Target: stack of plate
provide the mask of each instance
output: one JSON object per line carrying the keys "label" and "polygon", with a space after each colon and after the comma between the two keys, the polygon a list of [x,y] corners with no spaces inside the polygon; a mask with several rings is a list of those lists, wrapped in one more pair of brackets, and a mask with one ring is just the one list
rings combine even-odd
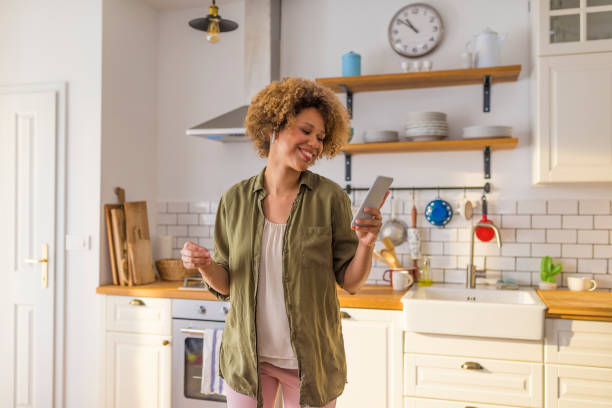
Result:
{"label": "stack of plate", "polygon": [[398,142],[398,132],[389,130],[379,130],[375,131],[373,130],[371,131],[366,131],[364,134],[364,141],[367,143]]}
{"label": "stack of plate", "polygon": [[401,136],[401,140],[408,141],[417,141],[436,140],[444,138],[448,136],[448,126],[446,114],[439,112],[409,112],[405,126],[405,136]]}

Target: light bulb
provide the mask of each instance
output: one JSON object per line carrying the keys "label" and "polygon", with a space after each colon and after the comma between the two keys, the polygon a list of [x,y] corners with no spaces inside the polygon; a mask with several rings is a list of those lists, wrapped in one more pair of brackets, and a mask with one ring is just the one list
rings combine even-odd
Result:
{"label": "light bulb", "polygon": [[209,21],[206,38],[209,42],[214,44],[218,42],[220,38],[220,31],[219,22],[217,19],[211,18]]}

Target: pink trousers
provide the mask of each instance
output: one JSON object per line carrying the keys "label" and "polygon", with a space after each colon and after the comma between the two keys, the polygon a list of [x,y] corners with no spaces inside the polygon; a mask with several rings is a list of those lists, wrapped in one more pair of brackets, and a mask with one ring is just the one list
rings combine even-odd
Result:
{"label": "pink trousers", "polygon": [[[275,408],[279,387],[282,386],[282,392],[284,408],[299,408],[299,384],[298,369],[293,370],[281,368],[266,362],[262,362],[259,366],[262,389],[264,408]],[[257,404],[256,399],[243,394],[238,393],[225,384],[227,403],[227,408],[256,408]],[[336,400],[334,400],[324,406],[324,408],[334,408],[336,404]]]}

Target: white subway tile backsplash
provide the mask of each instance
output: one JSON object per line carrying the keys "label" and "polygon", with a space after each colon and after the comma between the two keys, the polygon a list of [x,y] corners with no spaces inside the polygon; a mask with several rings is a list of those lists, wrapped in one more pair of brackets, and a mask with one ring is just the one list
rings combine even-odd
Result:
{"label": "white subway tile backsplash", "polygon": [[545,256],[556,257],[561,257],[561,244],[532,244],[532,256],[541,257]]}
{"label": "white subway tile backsplash", "polygon": [[210,211],[210,202],[206,201],[198,201],[196,202],[190,202],[189,205],[189,212],[192,213],[209,213]]}
{"label": "white subway tile backsplash", "polygon": [[201,225],[205,225],[214,226],[216,217],[216,214],[200,214],[199,218],[199,222]]}
{"label": "white subway tile backsplash", "polygon": [[508,257],[525,257],[530,256],[531,248],[530,244],[516,243],[510,243],[506,244],[503,244],[501,250],[501,255]]}
{"label": "white subway tile backsplash", "polygon": [[[474,264],[479,269],[486,267],[488,276],[514,280],[521,285],[538,285],[541,257],[552,256],[555,263],[563,264],[563,274],[556,280],[561,284],[570,276],[588,276],[595,275],[604,290],[612,289],[612,214],[609,200],[510,200],[490,199],[489,204],[489,218],[501,228],[502,248],[498,248],[494,240],[485,243],[475,239]],[[432,226],[423,217],[424,208],[420,205],[418,222],[421,239],[421,254],[431,256],[433,281],[463,283],[469,258],[471,226],[477,219],[467,221],[458,213],[445,229]],[[176,237],[173,256],[180,258],[180,250],[186,241],[190,240],[212,251],[214,230],[218,201],[183,201],[167,202],[157,202],[157,223],[155,230],[156,235],[172,235]],[[412,203],[411,197],[398,194],[395,199],[398,204],[397,213],[409,226]],[[389,284],[382,280],[382,274],[389,266],[376,260],[366,282],[373,284]],[[396,247],[396,252],[404,264],[412,263],[407,244]],[[449,198],[453,203],[462,197]]]}
{"label": "white subway tile backsplash", "polygon": [[600,200],[591,199],[587,200],[579,200],[579,214],[601,214],[603,215],[610,214],[610,200]]}
{"label": "white subway tile backsplash", "polygon": [[168,235],[171,235],[176,237],[181,236],[187,236],[187,226],[172,225],[168,225],[168,232],[167,230]]}
{"label": "white subway tile backsplash", "polygon": [[178,214],[178,225],[198,225],[198,215],[196,214]]}
{"label": "white subway tile backsplash", "polygon": [[163,225],[176,225],[177,223],[178,217],[177,219],[177,214],[167,214],[161,213],[157,215],[157,220],[158,224]]}
{"label": "white subway tile backsplash", "polygon": [[612,289],[612,275],[608,274],[607,275],[603,275],[597,274],[599,275],[594,275],[593,279],[594,278],[597,284],[597,289]]}
{"label": "white subway tile backsplash", "polygon": [[607,260],[605,259],[578,259],[578,273],[590,273],[603,274],[607,273],[608,269]]}
{"label": "white subway tile backsplash", "polygon": [[447,255],[460,255],[464,254],[469,253],[470,248],[470,244],[466,242],[445,242],[444,245],[444,254]]}
{"label": "white subway tile backsplash", "polygon": [[533,215],[532,218],[532,228],[561,228],[561,215]]}
{"label": "white subway tile backsplash", "polygon": [[517,214],[517,202],[514,200],[496,200],[488,203],[488,214]]}
{"label": "white subway tile backsplash", "polygon": [[607,244],[609,241],[609,235],[608,231],[602,230],[582,230],[578,232],[578,243],[585,244]]}
{"label": "white subway tile backsplash", "polygon": [[539,229],[517,229],[516,232],[516,242],[540,243],[546,242],[546,231],[542,229],[538,230]]}
{"label": "white subway tile backsplash", "polygon": [[552,200],[547,202],[548,210],[548,214],[569,215],[574,215],[578,214],[578,200]]}
{"label": "white subway tile backsplash", "polygon": [[535,271],[539,271],[540,267],[541,258],[517,258],[516,261],[516,269],[522,271],[528,271],[532,272]]}
{"label": "white subway tile backsplash", "polygon": [[594,228],[597,229],[608,229],[606,230],[612,229],[612,216],[606,216],[598,215],[594,217]]}
{"label": "white subway tile backsplash", "polygon": [[457,229],[451,228],[432,228],[430,235],[430,241],[457,241]]}
{"label": "white subway tile backsplash", "polygon": [[612,258],[612,245],[594,245],[594,257],[597,258]]}
{"label": "white subway tile backsplash", "polygon": [[191,237],[195,237],[210,238],[209,230],[209,226],[189,226],[188,229],[188,235]]}
{"label": "white subway tile backsplash", "polygon": [[174,240],[174,244],[173,249],[177,249],[180,250],[184,247],[185,243],[189,242],[189,241],[193,242],[197,244],[197,240],[192,239],[194,238],[186,237],[176,237]]}
{"label": "white subway tile backsplash", "polygon": [[555,229],[551,229],[546,231],[546,239],[548,243],[577,243],[577,238],[576,230],[567,230]]}
{"label": "white subway tile backsplash", "polygon": [[586,216],[588,215],[580,216],[575,216],[563,215],[562,228],[586,229],[593,229],[593,216]]}
{"label": "white subway tile backsplash", "polygon": [[487,269],[498,270],[508,270],[510,271],[515,270],[515,258],[511,257],[497,257],[491,256],[493,257],[486,257],[485,263]]}
{"label": "white subway tile backsplash", "polygon": [[518,200],[517,211],[518,214],[546,214],[546,200]]}
{"label": "white subway tile backsplash", "polygon": [[502,215],[502,222],[501,226],[504,228],[531,228],[531,215]]}
{"label": "white subway tile backsplash", "polygon": [[569,244],[562,244],[562,256],[570,258],[591,258],[593,255],[593,245],[579,244],[575,245]]}
{"label": "white subway tile backsplash", "polygon": [[442,255],[440,256],[433,256],[431,259],[431,268],[439,268],[448,269],[457,267],[457,256],[450,256]]}
{"label": "white subway tile backsplash", "polygon": [[188,202],[168,202],[167,205],[167,211],[170,213],[187,213],[188,211]]}

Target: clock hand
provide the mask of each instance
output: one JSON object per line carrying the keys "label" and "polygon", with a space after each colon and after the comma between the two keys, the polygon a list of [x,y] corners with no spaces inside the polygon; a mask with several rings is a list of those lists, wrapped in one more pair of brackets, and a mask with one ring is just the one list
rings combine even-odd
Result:
{"label": "clock hand", "polygon": [[406,17],[405,24],[407,25],[416,33],[418,33],[419,32],[407,18]]}

